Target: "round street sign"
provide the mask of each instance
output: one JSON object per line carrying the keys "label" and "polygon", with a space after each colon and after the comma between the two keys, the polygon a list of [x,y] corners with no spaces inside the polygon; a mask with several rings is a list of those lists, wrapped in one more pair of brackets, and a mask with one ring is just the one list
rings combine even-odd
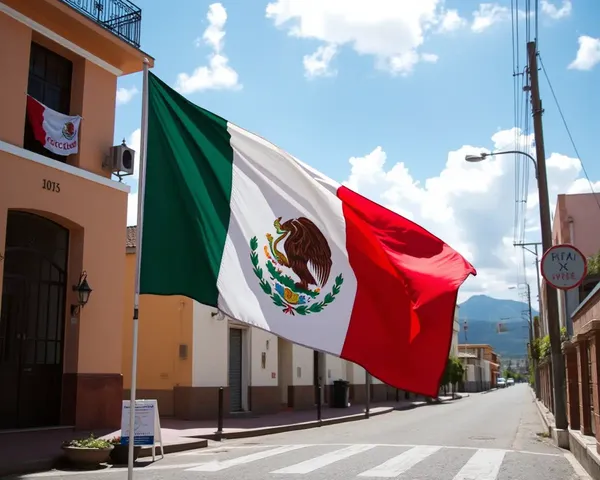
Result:
{"label": "round street sign", "polygon": [[555,288],[565,290],[576,288],[581,284],[587,273],[587,263],[586,259],[579,249],[569,244],[562,244],[553,246],[544,253],[541,263],[541,272],[543,277],[549,284]]}

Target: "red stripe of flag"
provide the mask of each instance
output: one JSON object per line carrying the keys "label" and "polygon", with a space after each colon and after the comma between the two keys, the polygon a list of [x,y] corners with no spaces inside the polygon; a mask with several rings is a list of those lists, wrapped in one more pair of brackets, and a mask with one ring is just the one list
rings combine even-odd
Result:
{"label": "red stripe of flag", "polygon": [[341,357],[361,365],[383,382],[397,388],[432,397],[437,396],[452,340],[454,318],[458,289],[470,274],[477,275],[474,267],[448,245],[418,225],[344,187],[340,187],[336,193],[342,201],[346,225],[346,245],[351,266],[357,278],[357,291],[353,310]]}
{"label": "red stripe of flag", "polygon": [[27,116],[33,131],[35,139],[43,145],[46,145],[46,133],[43,126],[45,106],[28,95],[27,98]]}

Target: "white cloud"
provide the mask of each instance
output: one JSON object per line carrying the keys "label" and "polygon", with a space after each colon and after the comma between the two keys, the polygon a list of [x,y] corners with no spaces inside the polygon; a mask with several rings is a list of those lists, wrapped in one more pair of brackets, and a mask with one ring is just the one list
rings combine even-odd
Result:
{"label": "white cloud", "polygon": [[420,57],[422,61],[429,63],[435,63],[437,62],[439,58],[438,55],[434,54],[427,53],[423,53]]}
{"label": "white cloud", "polygon": [[136,153],[134,160],[134,173],[131,177],[135,178],[137,182],[137,180],[139,173],[140,150],[141,148],[141,131],[139,127],[138,129],[134,130],[126,142],[127,146],[135,151]]}
{"label": "white cloud", "polygon": [[214,3],[209,6],[207,17],[209,25],[204,32],[202,38],[195,39],[196,46],[208,45],[211,51],[208,57],[208,65],[198,67],[190,74],[184,72],[178,75],[175,88],[183,94],[188,94],[211,89],[215,90],[224,89],[236,90],[241,88],[238,74],[229,64],[229,59],[223,52],[223,48],[225,32],[224,28],[227,18],[227,13],[221,3]]}
{"label": "white cloud", "polygon": [[[476,33],[480,33],[486,30],[496,24],[511,20],[511,9],[508,7],[499,3],[481,3],[477,11],[473,12],[473,21],[471,25],[471,30]],[[553,2],[546,0],[541,0],[541,14],[555,20],[558,20],[569,16],[572,10],[571,0],[563,0],[559,9]],[[526,13],[522,8],[516,13],[520,19],[526,19]]]}
{"label": "white cloud", "polygon": [[116,96],[116,102],[117,106],[125,104],[131,101],[132,99],[138,92],[137,88],[134,86],[128,89],[124,87],[118,88]]}
{"label": "white cloud", "polygon": [[[478,270],[478,276],[467,281],[461,292],[461,299],[478,292],[509,298],[515,295],[507,289],[517,282],[516,272],[522,261],[522,252],[513,246],[514,204],[514,176],[515,160],[513,155],[496,156],[476,164],[464,162],[465,155],[491,151],[487,148],[465,145],[449,153],[445,166],[439,175],[420,182],[413,178],[408,167],[416,159],[389,159],[381,145],[363,157],[354,157],[349,160],[351,171],[346,183],[350,187],[427,228],[469,259]],[[579,160],[553,152],[547,162],[549,188],[552,205],[559,193],[590,192],[588,181],[579,177],[581,168]],[[527,210],[528,241],[539,241],[539,215],[535,179],[531,169]],[[532,136],[524,137],[519,130],[511,129],[497,132],[491,138],[491,150],[507,150],[515,147],[515,135],[521,149],[532,146]],[[535,269],[528,261],[527,274],[530,282],[535,283]],[[600,181],[594,187],[600,189]],[[525,158],[517,161],[529,161]]]}
{"label": "white cloud", "polygon": [[138,192],[128,194],[127,222],[127,226],[136,226],[137,224],[138,196]]}
{"label": "white cloud", "polygon": [[509,8],[501,5],[489,3],[479,4],[479,9],[473,13],[473,21],[471,28],[473,32],[480,33],[495,24],[510,19],[511,14]]}
{"label": "white cloud", "polygon": [[332,44],[329,45],[321,46],[312,54],[303,56],[303,63],[306,77],[311,78],[322,76],[331,76],[336,75],[337,71],[330,69],[330,64],[337,51],[337,46]]}
{"label": "white cloud", "polygon": [[570,187],[566,193],[571,194],[591,193],[592,191],[596,193],[600,192],[600,181],[595,182],[591,182],[584,178],[578,178]]}
{"label": "white cloud", "polygon": [[457,10],[452,9],[446,11],[443,15],[440,22],[439,31],[440,33],[451,32],[457,30],[463,27],[467,24],[467,21],[459,15]]}
{"label": "white cloud", "polygon": [[[323,42],[333,58],[332,44],[338,47],[350,46],[356,53],[375,57],[375,66],[391,73],[405,75],[411,73],[418,61],[431,61],[432,56],[422,56],[419,51],[429,33],[433,33],[434,27],[439,26],[439,31],[457,29],[461,22],[457,12],[453,10],[446,11],[442,8],[443,0],[402,1],[394,0],[348,1],[338,0],[333,1],[315,0],[275,0],[267,5],[266,16],[274,22],[275,26],[286,29],[291,36],[304,39],[313,39]],[[316,70],[328,72],[327,63],[322,45],[314,54],[304,57],[305,68],[308,60],[315,58],[322,61],[309,65],[316,65]]]}
{"label": "white cloud", "polygon": [[578,40],[579,46],[575,60],[568,66],[569,69],[584,70],[591,70],[596,64],[600,63],[600,38],[595,38],[584,35],[585,36],[580,36]]}
{"label": "white cloud", "polygon": [[553,3],[547,0],[541,0],[540,4],[542,12],[548,16],[553,19],[560,19],[570,15],[572,11],[572,4],[571,0],[563,0],[560,8]]}

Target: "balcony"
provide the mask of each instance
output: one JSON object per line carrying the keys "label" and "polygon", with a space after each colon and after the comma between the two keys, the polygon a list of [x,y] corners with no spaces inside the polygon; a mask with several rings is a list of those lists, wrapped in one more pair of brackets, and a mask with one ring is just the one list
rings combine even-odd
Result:
{"label": "balcony", "polygon": [[139,48],[140,44],[141,30],[141,9],[127,0],[60,0],[61,2],[70,6],[132,46]]}

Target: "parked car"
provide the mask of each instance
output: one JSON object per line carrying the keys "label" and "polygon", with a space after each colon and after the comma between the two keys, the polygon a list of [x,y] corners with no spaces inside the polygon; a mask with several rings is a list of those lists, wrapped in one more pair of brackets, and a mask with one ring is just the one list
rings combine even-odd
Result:
{"label": "parked car", "polygon": [[506,384],[507,382],[507,386],[512,386],[516,383],[515,382],[513,378],[508,378]]}
{"label": "parked car", "polygon": [[505,388],[506,386],[506,379],[502,377],[499,377],[497,380],[497,387],[500,388]]}

